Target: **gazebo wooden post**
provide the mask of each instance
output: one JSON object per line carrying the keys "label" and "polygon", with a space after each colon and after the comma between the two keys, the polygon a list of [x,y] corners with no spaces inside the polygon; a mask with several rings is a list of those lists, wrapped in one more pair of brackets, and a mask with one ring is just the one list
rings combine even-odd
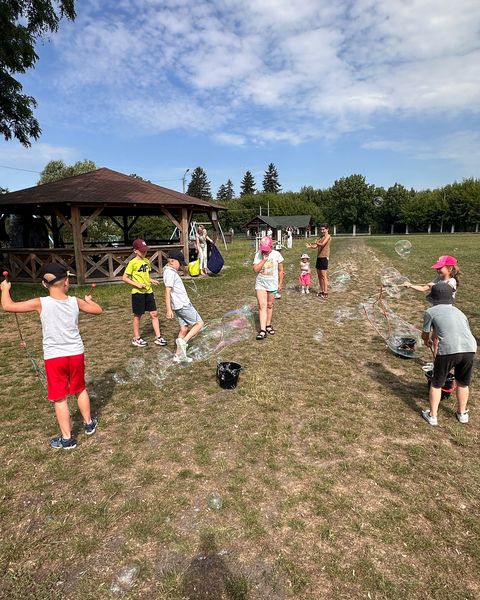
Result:
{"label": "gazebo wooden post", "polygon": [[183,253],[186,261],[188,264],[189,256],[189,234],[188,227],[189,229],[188,209],[182,207],[181,211],[180,228],[180,234],[181,242],[183,246]]}
{"label": "gazebo wooden post", "polygon": [[214,232],[213,236],[213,240],[215,244],[217,243],[219,236],[219,227],[218,216],[217,211],[213,210],[209,213],[210,222],[211,221]]}
{"label": "gazebo wooden post", "polygon": [[85,268],[82,251],[83,249],[83,240],[81,228],[81,219],[80,208],[77,206],[71,206],[71,221],[73,237],[76,268],[77,283],[85,284]]}

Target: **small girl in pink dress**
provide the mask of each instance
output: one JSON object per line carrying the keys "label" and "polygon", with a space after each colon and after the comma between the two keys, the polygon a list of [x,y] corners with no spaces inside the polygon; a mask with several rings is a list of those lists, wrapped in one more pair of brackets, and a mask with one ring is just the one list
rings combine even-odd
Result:
{"label": "small girl in pink dress", "polygon": [[308,254],[305,253],[301,255],[300,266],[300,271],[299,282],[302,287],[302,294],[310,294],[309,288],[311,281],[311,275],[310,258]]}

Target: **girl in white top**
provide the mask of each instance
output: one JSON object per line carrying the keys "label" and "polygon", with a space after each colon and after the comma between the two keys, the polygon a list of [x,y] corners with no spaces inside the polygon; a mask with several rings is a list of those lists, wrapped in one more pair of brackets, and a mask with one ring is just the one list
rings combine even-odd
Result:
{"label": "girl in white top", "polygon": [[207,241],[213,242],[208,236],[206,229],[203,225],[198,225],[196,240],[198,255],[200,259],[200,270],[203,275],[208,275],[207,264]]}
{"label": "girl in white top", "polygon": [[[455,300],[456,290],[459,284],[460,271],[458,267],[458,262],[456,258],[452,256],[444,255],[446,256],[440,256],[437,262],[431,267],[437,270],[437,276],[430,282],[426,284],[412,284],[408,281],[404,283],[404,286],[421,292],[430,292],[433,286],[438,283],[446,283],[452,287],[453,291],[453,297]],[[433,303],[431,297],[431,293],[429,293],[426,298],[429,302]]]}
{"label": "girl in white top", "polygon": [[272,249],[273,243],[272,238],[265,236],[260,240],[259,249],[255,256],[253,266],[253,270],[257,274],[255,288],[259,310],[260,330],[255,339],[262,340],[266,338],[267,334],[274,335],[275,331],[272,325],[273,307],[276,292],[281,290],[283,282],[283,264],[284,259],[280,252]]}

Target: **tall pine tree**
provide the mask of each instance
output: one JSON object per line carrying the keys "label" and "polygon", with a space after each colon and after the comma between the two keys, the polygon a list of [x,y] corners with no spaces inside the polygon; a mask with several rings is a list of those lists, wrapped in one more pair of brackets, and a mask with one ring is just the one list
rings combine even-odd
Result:
{"label": "tall pine tree", "polygon": [[250,171],[246,171],[241,183],[240,188],[240,196],[253,195],[256,191],[255,181],[253,176]]}
{"label": "tall pine tree", "polygon": [[206,200],[210,200],[212,196],[211,195],[211,190],[210,183],[208,180],[207,175],[204,169],[200,167],[196,167],[192,173],[191,179],[187,190],[187,194],[193,197]]}
{"label": "tall pine tree", "polygon": [[278,180],[278,173],[276,168],[274,164],[270,163],[265,173],[263,181],[263,191],[267,193],[271,193],[278,194],[281,190],[281,186]]}
{"label": "tall pine tree", "polygon": [[226,183],[221,185],[217,193],[217,199],[225,201],[226,200],[232,200],[234,197],[234,190],[232,181],[229,178]]}

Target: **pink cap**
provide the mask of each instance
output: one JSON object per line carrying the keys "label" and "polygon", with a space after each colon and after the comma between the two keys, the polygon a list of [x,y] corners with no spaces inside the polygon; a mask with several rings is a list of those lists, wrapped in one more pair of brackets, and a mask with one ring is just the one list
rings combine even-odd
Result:
{"label": "pink cap", "polygon": [[457,259],[452,256],[446,255],[444,256],[440,256],[437,262],[433,265],[432,264],[432,268],[437,269],[439,269],[445,266],[453,266],[457,265]]}
{"label": "pink cap", "polygon": [[273,243],[272,238],[268,236],[263,236],[260,241],[259,246],[260,251],[264,252],[268,252],[271,250]]}

